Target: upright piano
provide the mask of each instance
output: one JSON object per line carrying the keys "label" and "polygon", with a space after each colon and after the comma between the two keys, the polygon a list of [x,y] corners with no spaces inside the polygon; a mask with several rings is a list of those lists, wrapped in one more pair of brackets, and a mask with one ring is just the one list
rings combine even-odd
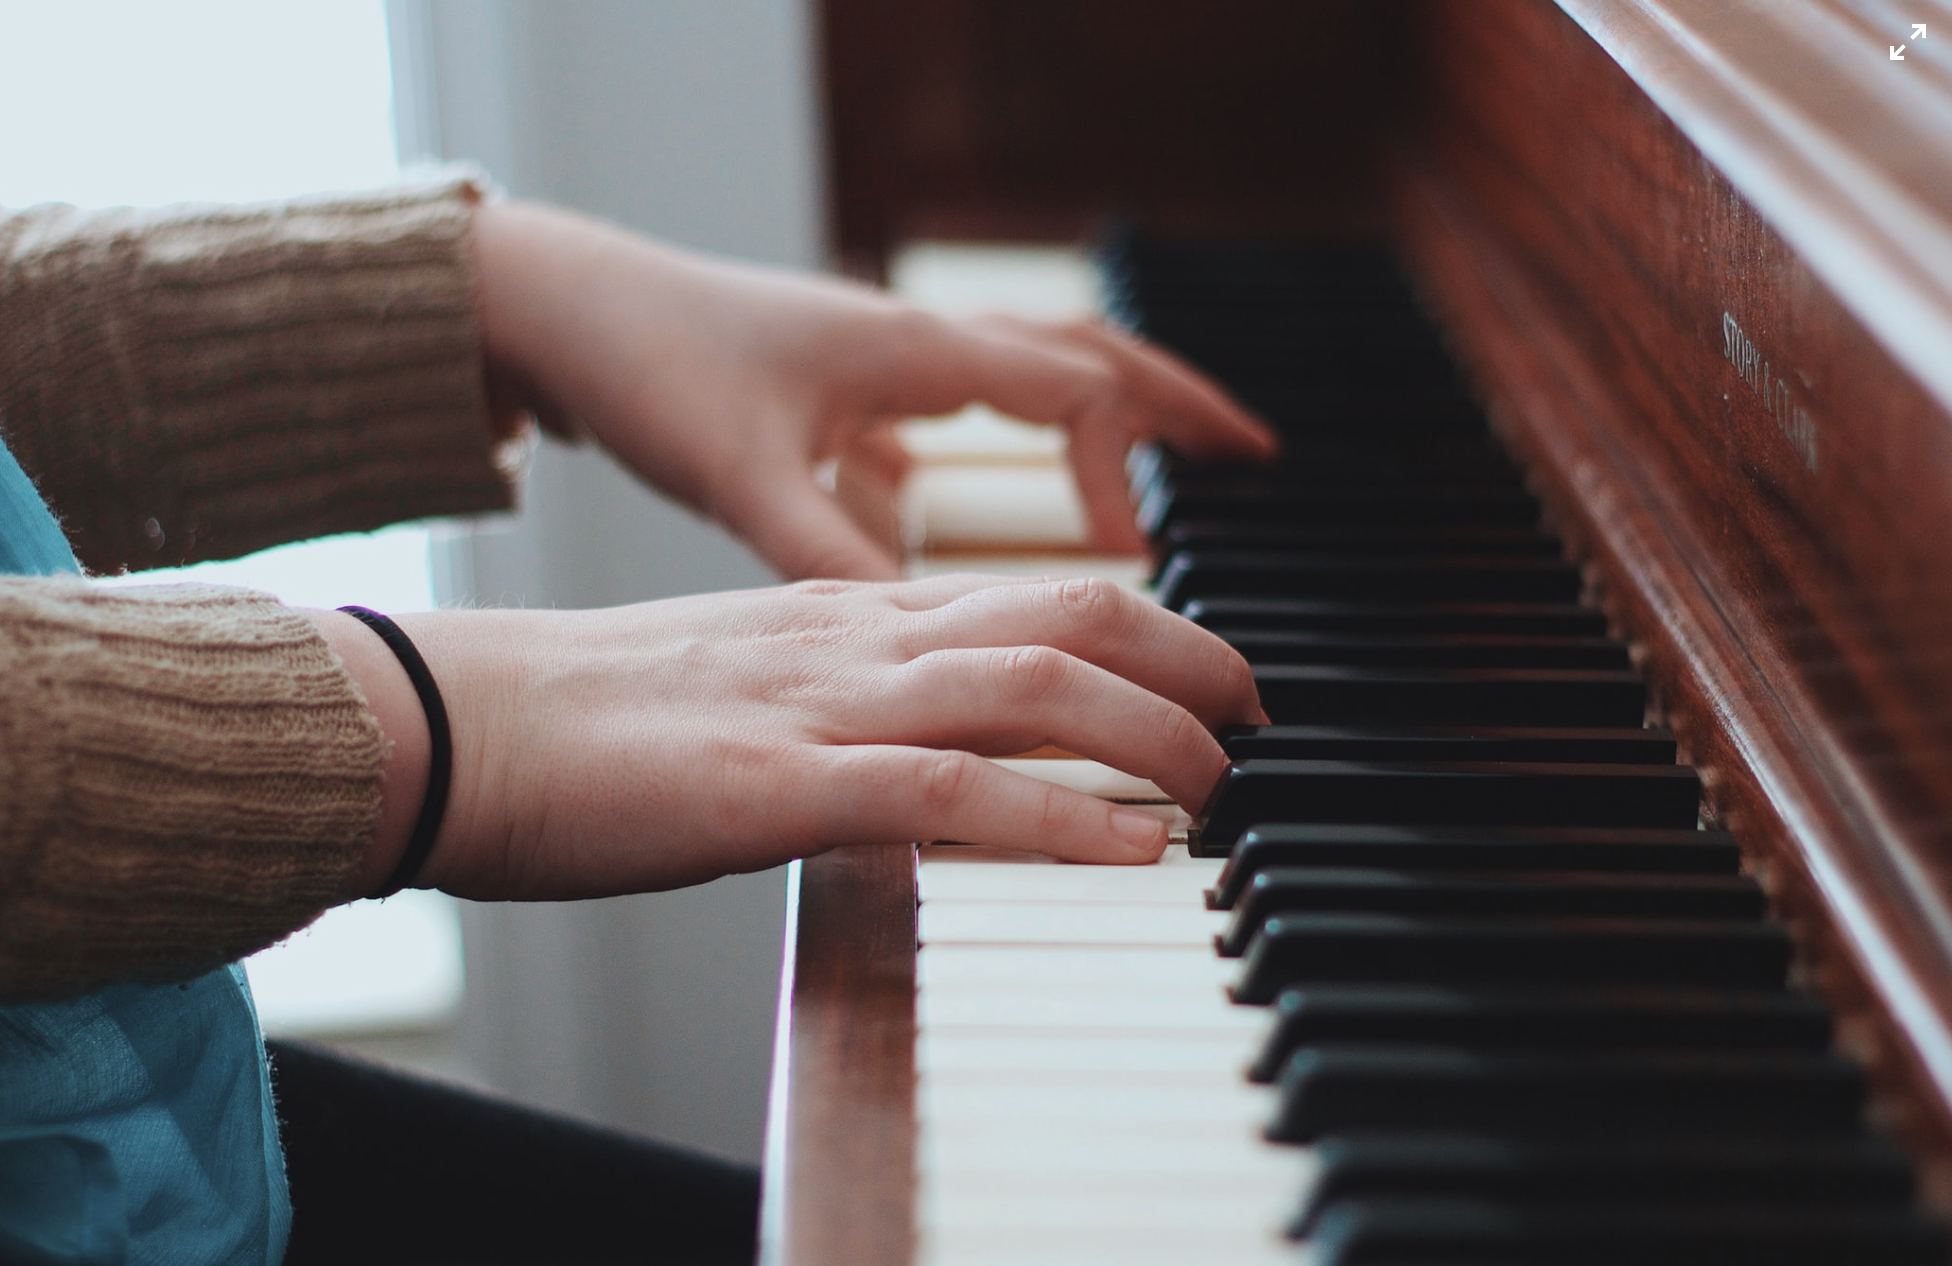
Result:
{"label": "upright piano", "polygon": [[1135,453],[1134,496],[1155,546],[1152,592],[1247,654],[1276,726],[1227,736],[1233,770],[1160,868],[1089,870],[928,843],[915,850],[840,849],[795,866],[765,1176],[763,1260],[795,1266],[1002,1262],[1663,1263],[1946,1262],[1952,1163],[1952,9],[1920,0],[824,0],[820,11],[836,243],[848,268],[873,276],[910,239],[1096,241],[1117,316],[1215,374],[1284,431],[1286,456],[1270,469],[1194,469],[1170,453]]}

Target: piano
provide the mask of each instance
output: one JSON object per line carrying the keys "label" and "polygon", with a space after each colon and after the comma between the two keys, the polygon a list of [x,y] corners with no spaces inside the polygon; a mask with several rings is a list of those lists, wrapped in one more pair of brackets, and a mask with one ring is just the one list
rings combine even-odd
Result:
{"label": "piano", "polygon": [[[1073,868],[965,846],[837,850],[794,866],[765,1170],[762,1260],[794,1266],[1071,1262],[1933,1263],[1952,1254],[1952,13],[1893,0],[1201,0],[823,0],[821,24],[838,247],[847,266],[870,276],[909,238],[1096,240],[1118,316],[1212,372],[1284,430],[1286,455],[1271,469],[1194,469],[1169,453],[1134,452],[1134,500],[1154,543],[1151,590],[1250,658],[1274,726],[1228,735],[1230,775],[1157,868]],[[1148,789],[1077,762],[1078,784],[1141,803]]]}

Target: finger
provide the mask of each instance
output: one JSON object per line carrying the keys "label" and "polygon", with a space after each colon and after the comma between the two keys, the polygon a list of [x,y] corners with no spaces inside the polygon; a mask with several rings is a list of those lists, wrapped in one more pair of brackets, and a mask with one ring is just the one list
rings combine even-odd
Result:
{"label": "finger", "polygon": [[1024,420],[1064,426],[1071,434],[1071,464],[1094,546],[1112,552],[1136,552],[1143,548],[1126,489],[1125,459],[1133,438],[1160,438],[1192,456],[1270,458],[1277,446],[1272,432],[1200,374],[1162,352],[1093,321],[1056,325],[1000,316],[936,324],[937,340],[919,344],[911,380],[943,394],[920,409],[946,410],[976,398]]}
{"label": "finger", "polygon": [[943,412],[977,400],[1025,421],[1061,426],[1071,433],[1071,463],[1094,546],[1111,553],[1137,553],[1145,544],[1136,527],[1124,476],[1125,453],[1131,438],[1124,422],[1132,412],[1123,405],[1120,379],[1104,356],[1039,326],[987,319],[937,323],[938,339],[916,351],[907,370],[909,384],[923,391],[923,398],[904,401],[911,412]]}
{"label": "finger", "polygon": [[812,482],[811,473],[780,470],[770,474],[758,472],[736,500],[720,508],[720,517],[786,579],[829,578],[883,581],[900,579],[901,569],[898,559],[873,541],[834,500]]}
{"label": "finger", "polygon": [[1230,724],[1267,724],[1247,662],[1220,638],[1146,599],[1100,578],[1043,581],[1032,585],[975,587],[910,622],[904,648],[912,659],[934,649],[1048,645],[1129,680],[1185,708],[1210,729]]}
{"label": "finger", "polygon": [[1067,343],[1106,357],[1121,378],[1125,403],[1137,415],[1130,428],[1141,437],[1162,439],[1189,457],[1212,458],[1232,456],[1264,460],[1275,455],[1279,443],[1274,431],[1205,375],[1163,349],[1093,319],[1050,326],[1005,317],[1027,331],[1042,331]]}
{"label": "finger", "polygon": [[1088,411],[1071,427],[1068,454],[1070,469],[1086,515],[1089,538],[1095,549],[1114,554],[1136,554],[1145,550],[1147,542],[1137,525],[1126,476],[1126,459],[1133,438],[1122,422],[1123,411],[1109,406]]}
{"label": "finger", "polygon": [[919,657],[895,671],[890,690],[867,693],[848,739],[1004,754],[1055,746],[1150,780],[1189,811],[1197,811],[1226,767],[1227,758],[1211,734],[1188,710],[1123,678],[1050,646],[1028,646],[944,650]]}
{"label": "finger", "polygon": [[855,745],[827,749],[826,796],[817,828],[822,838],[895,844],[947,840],[1032,850],[1066,861],[1138,864],[1156,861],[1167,845],[1167,824],[1153,816],[1003,769],[983,758],[959,751],[935,751],[911,747]]}
{"label": "finger", "polygon": [[891,426],[881,426],[855,435],[841,456],[842,460],[872,473],[875,478],[892,486],[900,486],[914,466],[914,459]]}
{"label": "finger", "polygon": [[1026,421],[1069,427],[1095,405],[1116,398],[1119,386],[1114,369],[1102,354],[1051,334],[1030,334],[1018,326],[988,319],[952,320],[932,318],[913,321],[906,327],[914,333],[900,344],[899,356],[873,384],[882,394],[862,403],[869,416],[936,416],[979,402]]}

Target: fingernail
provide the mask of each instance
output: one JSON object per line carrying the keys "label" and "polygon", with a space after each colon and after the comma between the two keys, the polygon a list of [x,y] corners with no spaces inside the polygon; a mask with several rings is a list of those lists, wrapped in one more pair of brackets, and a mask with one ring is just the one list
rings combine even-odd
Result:
{"label": "fingernail", "polygon": [[1157,854],[1162,849],[1167,825],[1156,817],[1128,808],[1113,808],[1110,815],[1113,831],[1130,850],[1148,858]]}

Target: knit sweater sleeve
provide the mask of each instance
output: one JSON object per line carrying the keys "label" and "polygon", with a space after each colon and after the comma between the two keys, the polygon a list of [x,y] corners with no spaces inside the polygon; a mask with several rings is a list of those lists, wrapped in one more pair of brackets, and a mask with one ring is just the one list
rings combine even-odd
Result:
{"label": "knit sweater sleeve", "polygon": [[253,591],[191,585],[108,588],[71,577],[0,578],[0,1002],[72,994],[115,980],[185,979],[283,937],[344,896],[378,814],[383,737],[348,673],[305,616]]}
{"label": "knit sweater sleeve", "polygon": [[0,433],[59,517],[80,561],[103,573],[236,556],[279,543],[417,518],[501,510],[512,504],[511,470],[489,420],[469,253],[469,223],[478,190],[467,178],[450,178],[382,192],[249,207],[189,207],[91,212],[51,205],[0,217]]}

